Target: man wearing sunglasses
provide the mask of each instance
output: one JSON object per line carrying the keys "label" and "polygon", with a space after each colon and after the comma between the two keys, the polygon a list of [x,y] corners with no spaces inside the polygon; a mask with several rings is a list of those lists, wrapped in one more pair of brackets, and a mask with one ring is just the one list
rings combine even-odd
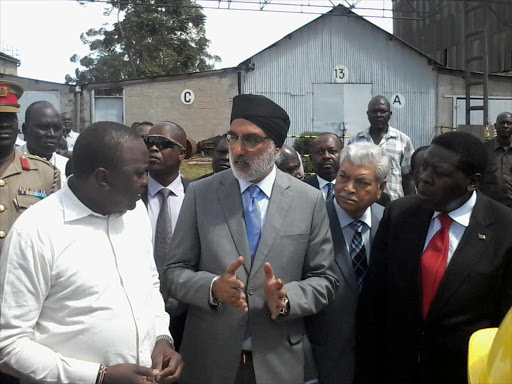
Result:
{"label": "man wearing sunglasses", "polygon": [[[161,282],[165,262],[180,211],[187,187],[190,181],[182,177],[179,169],[182,161],[185,157],[186,134],[182,127],[175,123],[169,122],[159,122],[152,126],[144,140],[149,153],[149,162],[148,169],[149,173],[148,184],[142,194],[142,199],[147,208],[153,231],[154,253],[155,259]],[[171,318],[170,329],[174,339],[176,348],[180,347],[186,313],[186,307],[164,294],[164,298],[166,302],[166,309]]]}
{"label": "man wearing sunglasses", "polygon": [[279,105],[261,95],[240,95],[234,98],[230,126],[227,136],[231,168],[190,185],[183,203],[184,214],[180,215],[165,268],[165,285],[170,295],[189,305],[181,352],[188,365],[179,383],[239,384],[268,383],[295,384],[304,382],[304,317],[318,312],[332,300],[338,282],[333,268],[334,256],[325,204],[321,192],[281,171],[275,165],[275,156],[284,144],[290,123],[288,115]]}

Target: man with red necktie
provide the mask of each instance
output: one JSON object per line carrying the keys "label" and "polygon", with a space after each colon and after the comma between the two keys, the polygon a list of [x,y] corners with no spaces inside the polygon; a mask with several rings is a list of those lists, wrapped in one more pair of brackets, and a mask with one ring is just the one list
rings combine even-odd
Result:
{"label": "man with red necktie", "polygon": [[373,244],[371,261],[359,302],[356,363],[356,383],[434,383],[467,384],[467,355],[469,338],[474,331],[482,328],[497,327],[512,304],[512,239],[505,235],[512,225],[512,212],[477,191],[481,175],[486,166],[486,156],[483,144],[476,138],[466,133],[455,132],[437,136],[425,152],[419,178],[418,195],[409,196],[390,203],[382,219]]}

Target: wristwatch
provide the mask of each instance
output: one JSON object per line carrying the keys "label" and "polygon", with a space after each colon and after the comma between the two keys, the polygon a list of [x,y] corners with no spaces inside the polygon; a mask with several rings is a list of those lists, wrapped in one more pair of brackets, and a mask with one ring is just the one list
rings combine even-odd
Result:
{"label": "wristwatch", "polygon": [[286,296],[284,297],[284,301],[285,307],[281,309],[280,308],[279,315],[282,316],[287,316],[289,313],[290,309],[290,305],[289,301],[288,296]]}

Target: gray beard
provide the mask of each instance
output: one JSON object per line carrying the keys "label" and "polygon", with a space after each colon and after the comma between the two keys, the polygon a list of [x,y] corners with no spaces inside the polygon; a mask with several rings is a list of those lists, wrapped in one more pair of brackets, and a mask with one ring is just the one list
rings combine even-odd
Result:
{"label": "gray beard", "polygon": [[244,171],[237,169],[231,152],[229,154],[229,159],[232,171],[236,179],[251,182],[255,180],[259,179],[265,176],[269,169],[274,165],[275,161],[275,146],[273,142],[268,148],[267,151],[263,153],[253,160],[249,162],[247,159],[243,159],[249,164],[249,170]]}

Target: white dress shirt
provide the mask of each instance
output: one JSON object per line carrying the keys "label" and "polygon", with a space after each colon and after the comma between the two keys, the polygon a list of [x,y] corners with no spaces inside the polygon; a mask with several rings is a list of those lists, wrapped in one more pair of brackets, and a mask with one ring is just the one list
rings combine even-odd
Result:
{"label": "white dress shirt", "polygon": [[[260,210],[261,221],[262,225],[261,231],[263,232],[264,225],[267,211],[269,203],[271,196],[272,190],[276,177],[276,167],[274,166],[271,172],[262,180],[256,184],[260,189],[264,193],[259,193],[257,199],[258,206]],[[240,187],[240,191],[242,195],[248,187],[249,188],[253,183],[243,180],[238,180]]]}
{"label": "white dress shirt", "polygon": [[80,134],[72,130],[65,136],[66,143],[67,141],[68,151],[73,151],[76,141]]}
{"label": "white dress shirt", "polygon": [[168,335],[169,318],[165,311],[151,245],[151,228],[144,205],[140,200],[135,209],[122,214],[101,215],[92,211],[77,198],[66,183],[64,188],[28,209],[15,223],[6,239],[0,258],[0,365],[8,372],[20,372],[37,382],[80,383],[94,384],[98,373],[99,364],[135,363],[148,367],[152,365],[151,355],[158,335]]}
{"label": "white dress shirt", "polygon": [[[48,161],[60,171],[61,183],[61,188],[63,187],[66,181],[66,177],[65,172],[66,165],[69,159],[65,157],[54,152],[52,156]],[[18,149],[22,152],[26,153],[31,154],[28,148],[26,143]]]}
{"label": "white dress shirt", "polygon": [[[454,210],[448,213],[448,214],[452,220],[449,231],[449,248],[447,260],[447,265],[448,265],[469,223],[473,209],[476,203],[477,193],[475,190],[466,203]],[[425,250],[428,244],[437,231],[442,227],[438,217],[441,212],[435,211],[430,222],[423,250]]]}
{"label": "white dress shirt", "polygon": [[320,189],[324,198],[324,200],[326,200],[328,191],[328,184],[333,184],[333,188],[336,181],[336,177],[334,180],[330,181],[324,179],[317,175],[316,175],[319,185],[319,189]]}
{"label": "white dress shirt", "polygon": [[[334,200],[334,205],[335,209],[345,241],[345,246],[347,254],[350,256],[350,248],[353,236],[354,236],[355,232],[353,228],[350,225],[354,220],[340,207],[336,200]],[[368,207],[358,220],[363,221],[366,225],[362,227],[362,236],[363,242],[365,246],[367,262],[369,263],[370,251],[371,250],[370,235],[372,222],[371,217],[371,207]]]}
{"label": "white dress shirt", "polygon": [[[174,232],[185,194],[184,186],[183,185],[181,172],[172,183],[164,187],[150,176],[148,178],[148,203],[147,208],[152,228],[153,235],[156,230],[157,219],[162,205],[162,197],[158,192],[163,188],[167,188],[172,192],[167,199],[168,209],[171,214],[172,230]],[[154,241],[154,234],[153,236],[153,243]]]}

